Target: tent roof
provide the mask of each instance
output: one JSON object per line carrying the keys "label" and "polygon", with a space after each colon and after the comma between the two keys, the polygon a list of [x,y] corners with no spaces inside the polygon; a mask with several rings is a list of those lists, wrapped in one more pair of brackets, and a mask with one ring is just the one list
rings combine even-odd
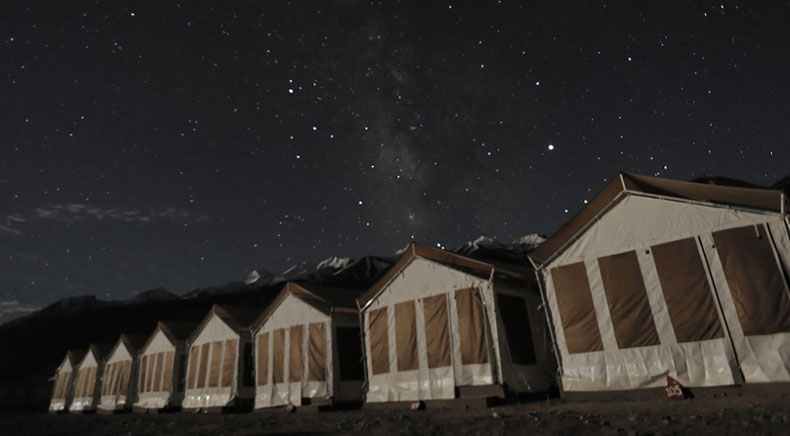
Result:
{"label": "tent roof", "polygon": [[[97,362],[104,360],[109,354],[112,350],[116,344],[114,343],[91,343],[89,347],[89,351],[93,353],[95,358],[96,358]],[[86,357],[84,355],[83,358],[80,362]]]}
{"label": "tent roof", "polygon": [[224,305],[214,304],[198,326],[192,333],[188,340],[189,343],[193,342],[201,332],[214,314],[222,319],[230,328],[239,333],[250,326],[257,317],[260,309],[240,306]]}
{"label": "tent roof", "polygon": [[119,339],[119,343],[122,342],[126,345],[130,352],[133,356],[139,352],[146,343],[147,337],[143,335],[137,334],[130,334],[122,333]]}
{"label": "tent roof", "polygon": [[71,365],[73,367],[77,366],[83,359],[85,357],[87,350],[72,350],[67,351],[66,357],[68,358]]}
{"label": "tent roof", "polygon": [[172,322],[170,321],[158,321],[155,329],[146,339],[143,345],[137,351],[141,352],[147,348],[156,335],[157,331],[161,330],[168,339],[174,344],[176,344],[180,341],[186,341],[199,325],[196,323]]}
{"label": "tent roof", "polygon": [[359,307],[364,307],[378,295],[400,271],[404,269],[414,258],[419,257],[428,259],[488,280],[493,270],[495,277],[502,277],[522,281],[530,281],[534,279],[530,268],[526,266],[478,260],[416,242],[411,242],[402,256],[373,286],[358,298]]}
{"label": "tent roof", "polygon": [[284,299],[289,295],[296,297],[320,311],[328,315],[338,311],[356,315],[359,312],[356,304],[356,298],[360,295],[362,291],[358,290],[325,286],[321,285],[292,282],[287,282],[274,300],[258,318],[253,324],[253,328],[257,329],[274,313]]}
{"label": "tent roof", "polygon": [[194,331],[198,325],[198,323],[163,321],[159,321],[157,324],[157,328],[159,329],[174,342],[185,340],[187,340]]}
{"label": "tent roof", "polygon": [[773,212],[783,212],[783,195],[781,191],[774,190],[715,185],[666,179],[620,172],[591,201],[542,244],[530,253],[529,257],[538,265],[542,265],[553,256],[564,249],[565,245],[584,231],[588,225],[627,195],[655,195],[696,202],[710,203]]}

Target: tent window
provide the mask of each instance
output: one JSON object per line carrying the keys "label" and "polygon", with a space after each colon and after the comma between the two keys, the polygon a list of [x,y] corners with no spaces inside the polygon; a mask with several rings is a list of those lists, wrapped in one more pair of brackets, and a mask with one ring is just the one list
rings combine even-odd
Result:
{"label": "tent window", "polygon": [[285,329],[278,329],[273,332],[272,368],[273,374],[273,384],[282,383],[286,380],[284,379],[285,341]]}
{"label": "tent window", "polygon": [[121,368],[122,362],[116,362],[112,364],[112,369],[108,383],[108,394],[113,395],[117,395],[119,391],[119,384],[122,367]]}
{"label": "tent window", "polygon": [[78,397],[82,398],[86,396],[87,389],[88,375],[88,369],[79,369],[79,387],[78,391],[79,393]]}
{"label": "tent window", "polygon": [[154,377],[155,365],[156,355],[151,355],[149,359],[146,378],[147,380],[146,390],[152,393],[153,389],[153,381]]}
{"label": "tent window", "polygon": [[764,225],[757,225],[730,229],[714,232],[713,236],[741,325],[746,336],[790,332],[790,300],[786,283],[775,257],[769,235]]}
{"label": "tent window", "polygon": [[551,275],[568,353],[572,354],[601,351],[603,348],[585,265],[583,261],[551,269]]}
{"label": "tent window", "polygon": [[337,348],[339,357],[340,375],[340,380],[346,381],[349,380],[364,380],[364,371],[362,361],[362,349],[360,345],[360,330],[356,327],[336,327]]}
{"label": "tent window", "polygon": [[485,335],[485,319],[482,301],[480,295],[479,290],[471,288],[456,290],[455,296],[458,321],[462,364],[479,364],[488,363],[488,356],[487,343]]}
{"label": "tent window", "polygon": [[116,392],[122,396],[126,396],[128,393],[128,385],[130,378],[130,373],[131,365],[132,361],[124,361],[121,365],[118,383],[116,388]]}
{"label": "tent window", "polygon": [[324,323],[313,323],[309,325],[308,344],[308,381],[326,381],[326,360],[325,345],[326,341]]}
{"label": "tent window", "polygon": [[525,298],[521,297],[498,293],[497,298],[498,310],[501,316],[510,353],[512,363],[519,365],[535,365],[536,359],[529,318],[527,311]]}
{"label": "tent window", "polygon": [[96,391],[97,372],[98,368],[97,367],[93,367],[89,369],[89,381],[87,395],[88,396],[92,398]]}
{"label": "tent window", "polygon": [[290,328],[289,330],[290,334],[289,351],[289,382],[298,382],[302,380],[302,373],[303,365],[302,367],[303,341],[303,325],[298,325]]}
{"label": "tent window", "polygon": [[164,354],[165,353],[161,352],[156,355],[156,363],[154,376],[154,380],[153,391],[157,392],[161,391],[161,383],[162,373],[164,362]]}
{"label": "tent window", "polygon": [[209,387],[218,387],[219,385],[220,369],[222,361],[223,347],[223,341],[214,341],[212,344],[211,359],[209,375]]}
{"label": "tent window", "polygon": [[119,372],[119,361],[111,364],[106,367],[105,372],[102,383],[102,390],[106,390],[107,395],[112,395],[117,394],[115,390],[117,377]]}
{"label": "tent window", "polygon": [[[199,350],[197,346],[192,346],[190,349],[188,367],[188,382],[187,387],[191,390],[196,388],[196,380],[197,368],[199,363],[198,359],[199,355]],[[148,356],[144,356],[144,364],[146,357]],[[143,383],[141,381],[141,386]],[[144,372],[141,372],[142,375]]]}
{"label": "tent window", "polygon": [[387,307],[369,311],[369,337],[371,353],[371,373],[375,375],[389,372],[389,354],[388,331],[388,324]]}
{"label": "tent window", "polygon": [[617,343],[620,349],[648,346],[659,345],[660,343],[649,304],[647,294],[637,256],[635,251],[628,252],[599,258],[598,262]]}
{"label": "tent window", "polygon": [[653,246],[651,250],[673,328],[677,341],[681,343],[723,338],[724,334],[707,276],[694,238],[689,238]]}
{"label": "tent window", "polygon": [[124,375],[124,366],[127,361],[117,362],[116,364],[115,373],[113,379],[112,391],[111,393],[115,395],[120,395],[121,382]]}
{"label": "tent window", "polygon": [[52,398],[55,399],[60,399],[61,397],[61,392],[63,384],[63,377],[64,373],[63,372],[59,372],[57,376],[53,391]]}
{"label": "tent window", "polygon": [[[236,370],[236,359],[238,351],[238,344],[237,339],[230,339],[225,341],[225,347],[222,371],[221,387],[231,387]],[[252,374],[247,374],[252,372],[253,365],[251,361],[252,360],[251,343],[245,343],[244,355],[245,359],[243,383],[244,386],[254,386],[252,379]]]}
{"label": "tent window", "polygon": [[268,366],[269,332],[265,332],[257,336],[256,347],[257,345],[257,385],[262,386],[267,384],[268,378]]}
{"label": "tent window", "polygon": [[398,371],[414,370],[419,368],[419,364],[417,352],[416,318],[414,301],[401,302],[395,305],[395,324],[397,363]]}
{"label": "tent window", "polygon": [[425,323],[425,329],[426,348],[428,367],[432,369],[451,365],[451,352],[447,300],[445,294],[423,298],[423,308]]}
{"label": "tent window", "polygon": [[205,343],[201,345],[200,358],[200,363],[198,375],[197,388],[201,389],[206,387],[206,380],[208,369],[209,363],[209,359],[210,343]]}
{"label": "tent window", "polygon": [[171,392],[173,373],[174,355],[174,351],[170,351],[165,354],[164,371],[161,390],[164,392]]}

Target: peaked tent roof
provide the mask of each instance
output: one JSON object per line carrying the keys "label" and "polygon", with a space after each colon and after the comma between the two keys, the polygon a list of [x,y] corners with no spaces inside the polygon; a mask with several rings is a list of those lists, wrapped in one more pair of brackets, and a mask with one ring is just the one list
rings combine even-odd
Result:
{"label": "peaked tent roof", "polygon": [[588,225],[628,195],[654,195],[698,202],[709,203],[776,212],[784,212],[782,191],[766,189],[757,189],[681,181],[626,173],[621,172],[606,185],[591,201],[542,244],[530,253],[529,257],[538,265],[545,264],[551,257],[565,248],[566,244],[586,229]]}
{"label": "peaked tent roof", "polygon": [[[116,343],[91,343],[89,347],[88,351],[92,352],[97,361],[98,362],[104,360],[115,347]],[[80,364],[87,355],[87,352],[80,361]]]}
{"label": "peaked tent roof", "polygon": [[84,358],[88,350],[67,350],[66,357],[70,363],[73,368],[77,366]]}
{"label": "peaked tent roof", "polygon": [[158,321],[155,329],[147,338],[139,350],[141,352],[147,348],[156,335],[157,331],[162,331],[165,336],[174,344],[180,341],[187,341],[198,325],[197,323],[172,322],[170,321]]}
{"label": "peaked tent roof", "polygon": [[263,312],[253,324],[253,329],[258,329],[271,315],[288,295],[293,295],[323,313],[329,315],[336,311],[348,313],[357,314],[358,310],[356,303],[356,298],[361,294],[361,290],[332,287],[312,284],[292,282],[287,282],[275,299]]}
{"label": "peaked tent roof", "polygon": [[188,339],[188,343],[192,343],[197,337],[209,321],[214,314],[225,322],[230,328],[239,333],[244,329],[249,327],[258,316],[259,310],[254,308],[238,306],[214,304],[198,326],[192,333]]}
{"label": "peaked tent roof", "polygon": [[497,262],[486,262],[478,260],[416,242],[411,242],[402,256],[374,285],[357,299],[360,308],[364,307],[378,295],[389,283],[392,279],[410,263],[412,259],[419,257],[428,259],[469,273],[479,277],[487,279],[491,277],[492,271],[495,275],[522,281],[529,281],[533,280],[531,269],[526,266],[509,264]]}
{"label": "peaked tent roof", "polygon": [[124,343],[130,351],[133,357],[142,349],[142,347],[146,342],[147,337],[143,335],[137,334],[132,334],[122,333],[120,336],[119,341]]}

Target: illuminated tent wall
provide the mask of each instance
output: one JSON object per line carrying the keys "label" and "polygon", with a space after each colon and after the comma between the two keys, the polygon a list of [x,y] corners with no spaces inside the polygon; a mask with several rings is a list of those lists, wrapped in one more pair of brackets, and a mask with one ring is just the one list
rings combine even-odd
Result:
{"label": "illuminated tent wall", "polygon": [[77,378],[75,382],[73,399],[69,407],[69,411],[73,413],[82,413],[95,411],[100,399],[101,387],[101,383],[103,375],[105,359],[112,345],[110,344],[91,344],[88,350],[78,366]]}
{"label": "illuminated tent wall", "polygon": [[361,391],[364,378],[358,311],[355,300],[361,292],[345,289],[288,282],[273,303],[265,310],[256,323],[253,333],[256,346],[256,384],[255,409],[289,404],[329,404],[362,400]]}
{"label": "illuminated tent wall", "polygon": [[550,388],[554,375],[550,346],[548,342],[544,316],[537,311],[540,301],[532,269],[525,266],[490,264],[413,242],[391,270],[359,299],[363,321],[367,384],[366,402],[379,402],[451,399],[476,391],[463,387],[499,385],[515,392],[541,392]]}
{"label": "illuminated tent wall", "polygon": [[134,405],[135,411],[152,412],[168,409],[180,409],[184,397],[187,357],[187,340],[195,328],[196,324],[189,324],[159,321],[155,330],[141,349],[137,393],[137,401]]}
{"label": "illuminated tent wall", "polygon": [[58,367],[55,374],[55,380],[53,388],[53,392],[49,407],[49,411],[53,413],[66,412],[74,396],[74,384],[79,363],[85,355],[85,351],[79,351],[69,350],[64,359]]}
{"label": "illuminated tent wall", "polygon": [[790,264],[790,244],[784,194],[778,191],[698,184],[622,173],[617,176],[583,209],[530,255],[544,287],[561,373],[561,385],[565,391],[621,390],[663,386],[667,374],[688,386],[709,386],[790,380],[790,299],[788,295],[787,271]]}
{"label": "illuminated tent wall", "polygon": [[248,327],[259,315],[260,311],[242,307],[214,305],[189,340],[187,379],[187,386],[182,406],[184,410],[196,411],[209,408],[221,408],[241,406],[252,401],[254,394],[254,375],[251,334]]}
{"label": "illuminated tent wall", "polygon": [[136,398],[135,383],[136,385],[138,360],[137,355],[145,337],[135,335],[121,334],[119,339],[106,358],[104,373],[101,385],[101,395],[98,407],[99,412],[110,412],[130,410]]}

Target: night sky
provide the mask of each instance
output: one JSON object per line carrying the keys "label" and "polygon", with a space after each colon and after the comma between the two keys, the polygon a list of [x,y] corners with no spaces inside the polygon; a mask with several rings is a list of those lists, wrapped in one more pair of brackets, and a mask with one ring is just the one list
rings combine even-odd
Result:
{"label": "night sky", "polygon": [[0,10],[0,322],[69,295],[93,294],[103,299],[126,299],[141,291],[160,286],[180,294],[197,287],[243,280],[252,269],[279,272],[294,264],[336,256],[390,255],[413,239],[450,248],[483,234],[505,242],[530,233],[551,234],[620,170],[686,180],[702,175],[721,175],[767,186],[790,172],[790,2],[610,2],[548,1],[408,2],[142,1],[138,2],[4,1]]}

